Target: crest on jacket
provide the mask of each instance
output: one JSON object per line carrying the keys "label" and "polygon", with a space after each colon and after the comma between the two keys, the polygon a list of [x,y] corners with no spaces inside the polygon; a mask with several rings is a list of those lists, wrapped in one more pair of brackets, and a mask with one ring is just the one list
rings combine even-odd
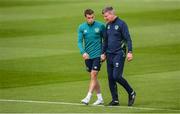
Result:
{"label": "crest on jacket", "polygon": [[109,26],[108,24],[107,29],[110,29],[110,25]]}
{"label": "crest on jacket", "polygon": [[119,28],[119,26],[117,25],[115,25],[115,30],[118,30]]}
{"label": "crest on jacket", "polygon": [[95,28],[95,32],[97,33],[101,30],[99,28]]}

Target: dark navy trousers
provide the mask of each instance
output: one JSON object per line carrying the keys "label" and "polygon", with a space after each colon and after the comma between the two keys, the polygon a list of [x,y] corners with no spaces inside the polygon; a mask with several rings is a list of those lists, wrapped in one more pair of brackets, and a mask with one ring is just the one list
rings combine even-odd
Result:
{"label": "dark navy trousers", "polygon": [[118,100],[118,96],[117,83],[118,83],[123,86],[128,93],[130,95],[133,91],[133,90],[126,80],[123,77],[124,61],[125,63],[126,53],[122,50],[121,50],[115,54],[107,53],[107,69],[108,75],[109,87],[111,92],[112,98],[113,101]]}

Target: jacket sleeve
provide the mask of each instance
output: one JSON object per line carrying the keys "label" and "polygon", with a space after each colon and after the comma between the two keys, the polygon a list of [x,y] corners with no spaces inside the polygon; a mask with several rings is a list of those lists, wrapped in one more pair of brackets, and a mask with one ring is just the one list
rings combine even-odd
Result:
{"label": "jacket sleeve", "polygon": [[83,45],[83,30],[82,32],[81,27],[79,27],[78,30],[78,47],[80,51],[81,54],[84,54],[85,52]]}
{"label": "jacket sleeve", "polygon": [[107,42],[108,44],[107,40],[107,36],[106,29],[105,25],[103,25],[102,30],[103,43],[102,44],[102,54],[105,54],[108,46]]}
{"label": "jacket sleeve", "polygon": [[132,52],[132,42],[128,28],[127,24],[124,22],[122,26],[122,33],[123,37],[125,40],[127,44],[128,50],[128,52]]}

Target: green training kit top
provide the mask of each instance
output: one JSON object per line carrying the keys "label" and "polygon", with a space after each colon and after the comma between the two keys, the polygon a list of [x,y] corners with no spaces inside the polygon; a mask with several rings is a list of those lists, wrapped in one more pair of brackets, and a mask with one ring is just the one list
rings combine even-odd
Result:
{"label": "green training kit top", "polygon": [[100,56],[102,52],[102,49],[103,35],[105,31],[105,27],[103,23],[96,21],[95,20],[92,24],[88,24],[87,22],[82,23],[79,27],[78,30],[78,48],[80,49],[80,53],[82,54],[87,53],[89,54],[89,58],[92,59],[97,57],[101,57]]}

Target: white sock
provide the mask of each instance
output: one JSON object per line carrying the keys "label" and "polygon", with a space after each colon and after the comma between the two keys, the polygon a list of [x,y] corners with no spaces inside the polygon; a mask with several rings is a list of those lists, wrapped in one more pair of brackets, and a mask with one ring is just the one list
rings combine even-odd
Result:
{"label": "white sock", "polygon": [[98,92],[97,97],[99,100],[103,100],[102,95],[103,94],[99,93]]}
{"label": "white sock", "polygon": [[91,99],[92,93],[90,92],[89,91],[86,97],[86,98]]}

